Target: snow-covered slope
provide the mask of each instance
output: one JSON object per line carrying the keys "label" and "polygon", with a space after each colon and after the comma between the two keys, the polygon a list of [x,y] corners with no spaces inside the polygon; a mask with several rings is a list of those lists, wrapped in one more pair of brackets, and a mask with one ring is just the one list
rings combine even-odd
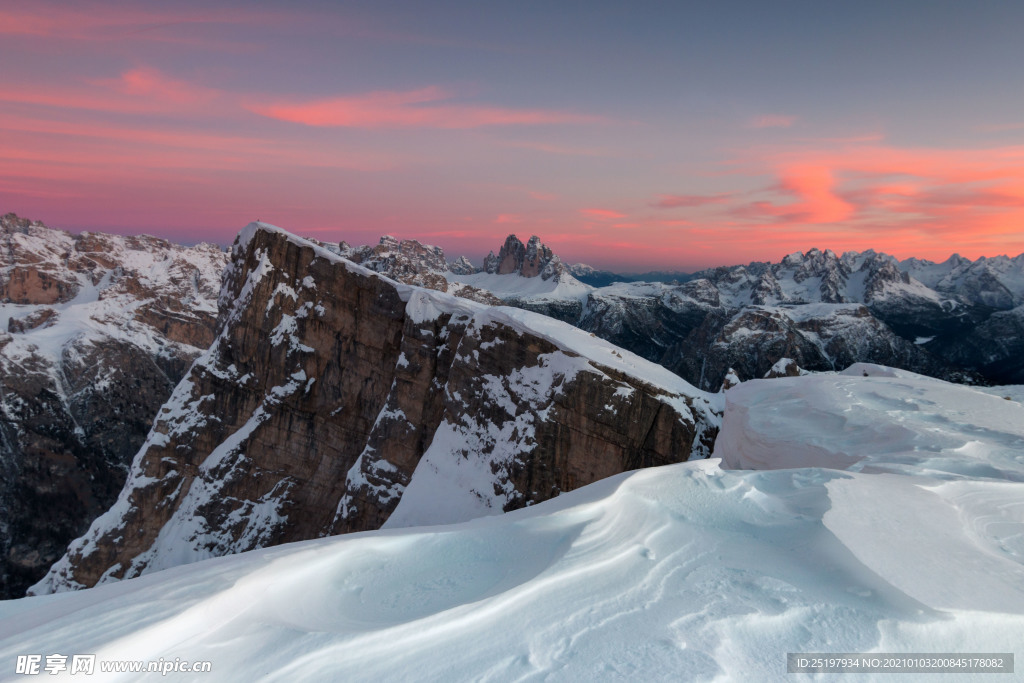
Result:
{"label": "snow-covered slope", "polygon": [[951,481],[968,479],[1024,482],[1024,409],[1019,402],[1002,398],[1015,395],[1008,389],[1001,394],[998,387],[982,391],[879,365],[858,363],[839,373],[827,373],[745,382],[727,392],[724,424],[714,451],[726,467],[756,469],[825,466],[865,472],[897,472]]}
{"label": "snow-covered slope", "polygon": [[[685,463],[619,475],[523,510],[449,526],[386,530],[293,544],[190,565],[91,590],[0,603],[0,663],[26,653],[96,653],[99,661],[210,661],[216,680],[759,680],[796,680],[786,669],[787,652],[1019,652],[1024,614],[1024,407],[1013,401],[876,366],[861,366],[849,373],[750,381],[728,391],[730,406],[717,452],[726,461],[767,466],[761,471],[727,470],[717,459]],[[963,674],[929,675],[929,680],[967,680]],[[793,461],[770,459],[791,449],[799,453]],[[157,680],[158,673],[109,680]]]}

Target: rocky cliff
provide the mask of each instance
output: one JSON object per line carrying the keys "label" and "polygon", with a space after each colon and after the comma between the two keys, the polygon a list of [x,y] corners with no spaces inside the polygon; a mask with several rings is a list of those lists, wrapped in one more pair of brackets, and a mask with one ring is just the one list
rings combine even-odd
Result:
{"label": "rocky cliff", "polygon": [[483,270],[485,273],[502,275],[513,274],[525,277],[540,277],[546,280],[569,272],[552,250],[540,242],[539,236],[531,236],[525,245],[514,235],[508,235],[497,256],[492,252],[485,258]]}
{"label": "rocky cliff", "polygon": [[63,552],[68,542],[84,532],[90,522],[112,504],[124,482],[131,459],[144,440],[154,416],[193,361],[213,340],[220,275],[228,256],[213,244],[186,248],[147,236],[125,237],[95,233],[73,235],[7,213],[0,220],[0,472],[0,598],[20,597]]}
{"label": "rocky cliff", "polygon": [[191,561],[285,542],[379,527],[454,521],[526,506],[624,470],[708,456],[718,427],[720,397],[701,392],[660,368],[568,325],[517,309],[492,307],[386,279],[316,245],[263,224],[251,224],[236,240],[221,292],[218,335],[160,411],[117,502],[77,541],[32,591],[42,593],[89,586]]}

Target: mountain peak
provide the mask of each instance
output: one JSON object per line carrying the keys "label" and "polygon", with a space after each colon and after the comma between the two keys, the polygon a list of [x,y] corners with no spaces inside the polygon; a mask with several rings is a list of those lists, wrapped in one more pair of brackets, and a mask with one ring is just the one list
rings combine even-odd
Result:
{"label": "mountain peak", "polygon": [[525,246],[515,234],[509,234],[496,256],[493,251],[484,259],[484,271],[490,274],[516,274],[526,277],[541,276],[543,280],[559,276],[567,270],[558,257],[535,235],[531,236]]}

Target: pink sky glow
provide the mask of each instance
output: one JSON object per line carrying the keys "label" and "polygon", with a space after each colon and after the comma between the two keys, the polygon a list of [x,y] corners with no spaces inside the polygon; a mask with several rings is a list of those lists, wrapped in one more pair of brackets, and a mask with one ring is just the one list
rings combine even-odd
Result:
{"label": "pink sky glow", "polygon": [[[0,5],[3,68],[0,77],[0,212],[12,211],[64,229],[150,233],[185,242],[207,240],[227,244],[242,226],[257,218],[321,239],[367,243],[386,233],[443,246],[451,259],[464,253],[476,262],[510,233],[539,236],[567,261],[624,271],[697,268],[777,258],[809,247],[882,251],[942,261],[955,251],[969,257],[1024,253],[1024,90],[993,80],[992,100],[975,101],[983,82],[962,99],[913,98],[935,75],[908,86],[915,72],[895,56],[890,75],[848,81],[866,94],[856,99],[813,70],[791,82],[737,84],[684,69],[694,55],[675,54],[667,33],[660,51],[638,41],[625,65],[610,61],[566,20],[563,41],[512,31],[474,14],[460,30],[407,13],[347,12],[309,2],[252,11],[247,4],[210,9],[201,5],[93,3],[74,9],[46,2]],[[933,91],[952,98],[958,84],[952,79]],[[835,69],[854,60],[837,52]],[[677,84],[666,79],[671,72],[691,79]]]}

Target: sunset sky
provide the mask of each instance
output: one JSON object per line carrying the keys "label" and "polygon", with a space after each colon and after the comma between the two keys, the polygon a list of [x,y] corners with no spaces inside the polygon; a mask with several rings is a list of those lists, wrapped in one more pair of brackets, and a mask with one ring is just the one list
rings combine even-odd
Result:
{"label": "sunset sky", "polygon": [[241,227],[257,218],[318,239],[371,243],[384,233],[441,245],[451,259],[465,253],[476,263],[510,233],[539,236],[566,260],[622,271],[697,268],[769,259],[807,248],[864,249],[942,260],[954,252],[973,257],[1024,251],[1024,3],[999,1],[715,2],[389,2],[0,2],[0,213],[11,211],[63,229],[153,234],[184,242],[204,240],[228,244]]}

